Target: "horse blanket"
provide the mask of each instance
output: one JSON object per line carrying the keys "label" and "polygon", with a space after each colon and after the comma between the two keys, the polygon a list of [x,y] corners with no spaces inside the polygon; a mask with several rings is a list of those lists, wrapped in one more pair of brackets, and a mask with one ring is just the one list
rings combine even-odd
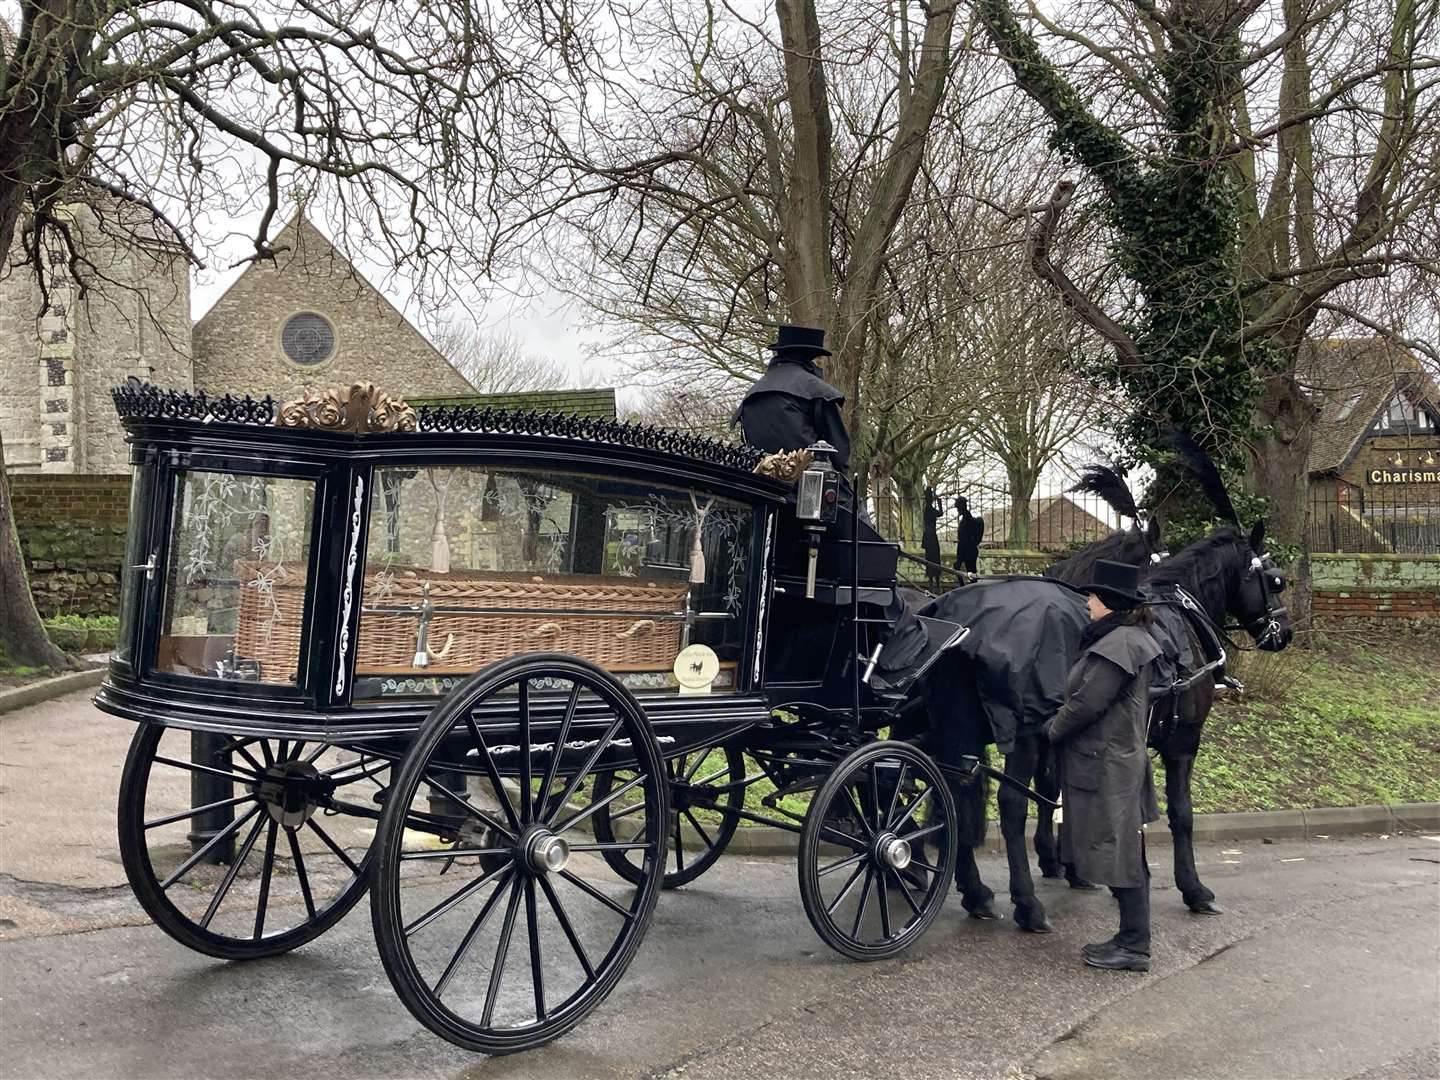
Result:
{"label": "horse blanket", "polygon": [[[950,730],[964,718],[946,714],[980,705],[1000,752],[1011,753],[1018,738],[1036,732],[1063,704],[1066,675],[1079,653],[1079,637],[1089,618],[1084,593],[1057,581],[1031,576],[987,578],[944,594],[911,611],[898,612],[894,630],[877,662],[882,673],[901,670],[923,650],[926,638],[925,624],[916,616],[935,618],[967,626],[971,632],[936,664],[948,670],[927,675],[925,680],[946,682],[945,692],[924,694],[935,730]],[[1154,689],[1159,692],[1203,665],[1206,658],[1197,655],[1188,625],[1190,618],[1169,590],[1153,594],[1155,622],[1150,630],[1161,650],[1153,668]],[[953,692],[954,665],[963,665],[967,671],[965,692]]]}

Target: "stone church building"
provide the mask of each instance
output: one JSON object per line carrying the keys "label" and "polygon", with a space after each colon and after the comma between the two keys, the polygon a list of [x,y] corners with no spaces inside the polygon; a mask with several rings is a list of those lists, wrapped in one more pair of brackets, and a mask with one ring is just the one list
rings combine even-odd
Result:
{"label": "stone church building", "polygon": [[[476,390],[417,329],[301,214],[276,237],[275,247],[288,247],[274,261],[251,264],[199,321],[192,324],[188,266],[179,247],[158,229],[101,218],[91,208],[76,206],[71,223],[92,266],[81,271],[93,279],[85,292],[61,286],[54,290],[49,313],[37,320],[43,302],[32,271],[13,267],[0,280],[0,423],[8,472],[98,474],[128,472],[122,434],[109,398],[109,389],[132,375],[167,388],[290,398],[304,390],[369,380],[390,394],[419,398],[470,396]],[[51,252],[51,262],[64,261],[63,253]]]}

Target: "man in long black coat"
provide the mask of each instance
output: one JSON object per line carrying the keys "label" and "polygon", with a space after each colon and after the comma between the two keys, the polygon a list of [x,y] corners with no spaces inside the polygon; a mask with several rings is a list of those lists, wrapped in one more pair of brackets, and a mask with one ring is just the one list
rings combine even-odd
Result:
{"label": "man in long black coat", "polygon": [[931,565],[927,567],[927,585],[933,591],[938,591],[940,584],[940,569],[942,555],[938,533],[938,522],[943,513],[934,488],[927,487],[924,492],[925,504],[923,513],[924,521],[922,536],[922,549],[926,562]]}
{"label": "man in long black coat", "polygon": [[851,445],[841,412],[845,395],[824,380],[815,361],[831,354],[824,346],[824,330],[783,324],[770,347],[773,353],[766,373],[750,387],[734,417],[749,444],[768,452],[804,449],[823,439],[837,449],[831,462],[847,479]]}
{"label": "man in long black coat", "polygon": [[984,520],[970,512],[968,501],[965,496],[958,496],[955,503],[956,509],[961,513],[957,535],[957,547],[955,565],[957,570],[974,574],[978,572],[978,553],[984,533]]}

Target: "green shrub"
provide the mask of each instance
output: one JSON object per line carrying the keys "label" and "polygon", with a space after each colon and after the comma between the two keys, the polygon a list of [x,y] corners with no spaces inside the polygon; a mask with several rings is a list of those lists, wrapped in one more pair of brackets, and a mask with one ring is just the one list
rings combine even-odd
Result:
{"label": "green shrub", "polygon": [[71,614],[52,616],[46,621],[47,625],[53,625],[90,630],[109,630],[113,632],[118,628],[118,617],[110,615],[86,616]]}
{"label": "green shrub", "polygon": [[57,622],[46,622],[46,628],[47,634],[54,645],[63,651],[70,653],[76,653],[85,652],[89,633],[86,628],[68,625]]}

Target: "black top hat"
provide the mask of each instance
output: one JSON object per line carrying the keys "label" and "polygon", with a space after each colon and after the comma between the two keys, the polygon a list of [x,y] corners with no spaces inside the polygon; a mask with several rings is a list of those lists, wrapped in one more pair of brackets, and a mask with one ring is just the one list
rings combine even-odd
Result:
{"label": "black top hat", "polygon": [[776,340],[767,347],[778,353],[795,352],[802,352],[808,356],[828,356],[832,354],[824,346],[825,331],[823,329],[785,324],[778,327]]}
{"label": "black top hat", "polygon": [[1111,610],[1127,610],[1145,602],[1146,598],[1138,588],[1138,567],[1110,560],[1098,560],[1095,564],[1091,582],[1080,586],[1083,592],[1096,594]]}

